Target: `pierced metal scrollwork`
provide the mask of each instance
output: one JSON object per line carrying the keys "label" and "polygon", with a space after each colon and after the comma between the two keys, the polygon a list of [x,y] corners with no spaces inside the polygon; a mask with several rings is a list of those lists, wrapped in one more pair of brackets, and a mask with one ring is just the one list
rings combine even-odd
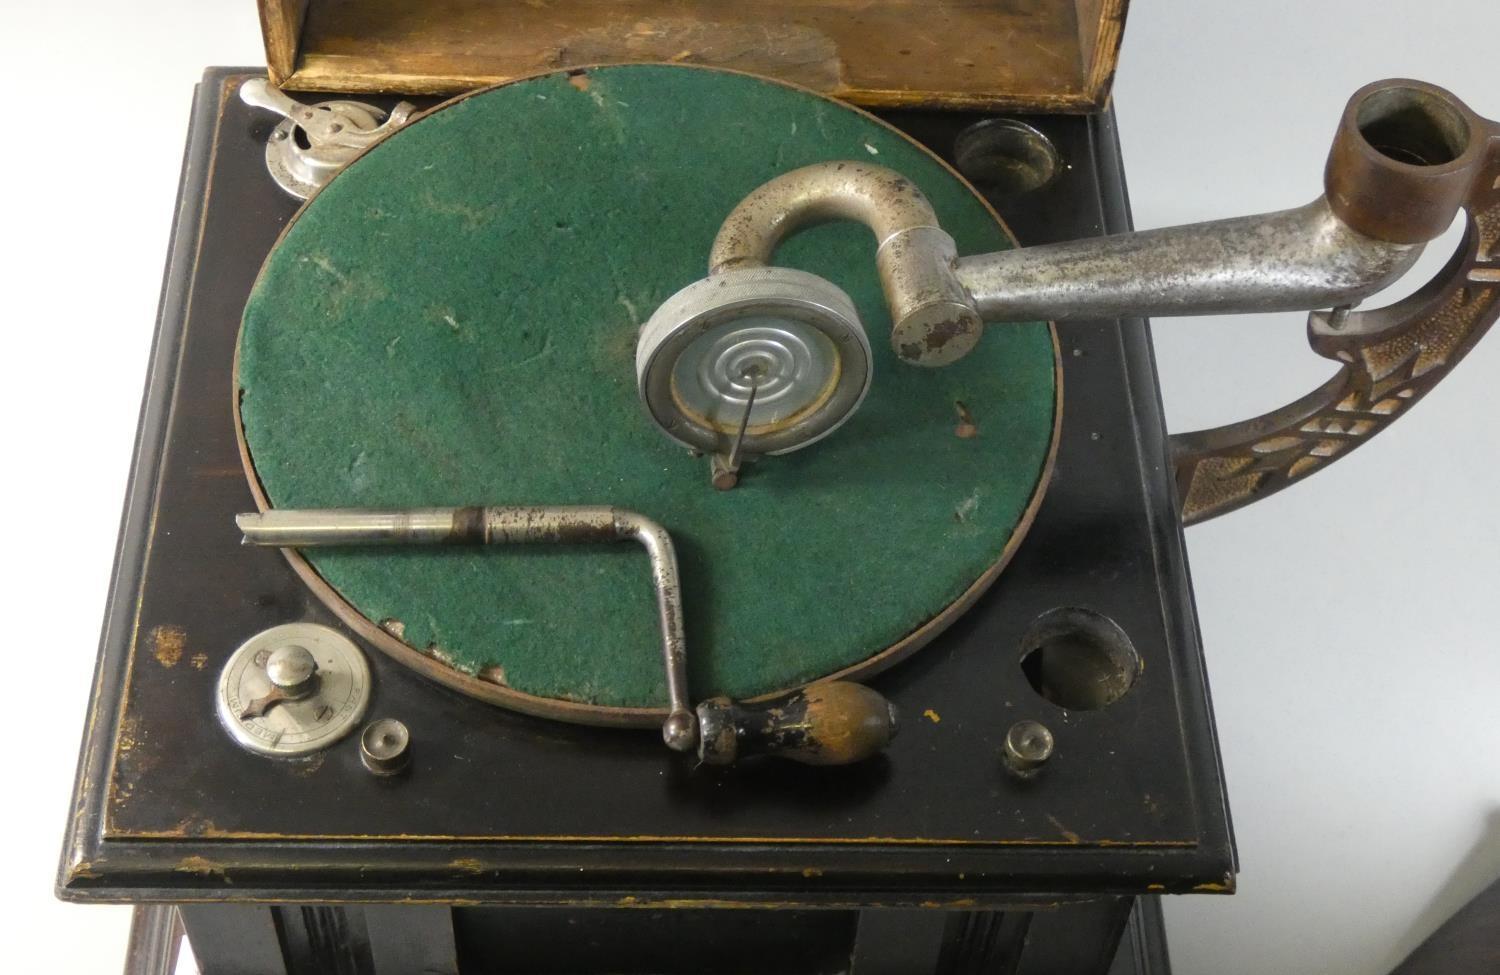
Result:
{"label": "pierced metal scrollwork", "polygon": [[1316,353],[1342,363],[1338,373],[1324,385],[1286,407],[1246,421],[1171,437],[1183,522],[1193,524],[1236,509],[1299,481],[1372,438],[1436,386],[1500,317],[1500,126],[1473,116],[1483,153],[1464,201],[1468,228],[1456,255],[1431,283],[1393,306],[1364,312],[1313,312],[1308,325],[1309,342]]}

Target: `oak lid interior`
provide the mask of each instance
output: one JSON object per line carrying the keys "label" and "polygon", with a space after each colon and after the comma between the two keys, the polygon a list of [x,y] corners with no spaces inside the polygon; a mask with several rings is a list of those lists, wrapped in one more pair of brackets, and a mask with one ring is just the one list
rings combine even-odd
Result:
{"label": "oak lid interior", "polygon": [[1127,0],[758,0],[746,3],[698,0],[259,0],[271,80],[294,90],[450,94],[552,69],[609,62],[668,61],[742,70],[794,82],[862,105],[1090,111],[1106,103],[1115,67]]}

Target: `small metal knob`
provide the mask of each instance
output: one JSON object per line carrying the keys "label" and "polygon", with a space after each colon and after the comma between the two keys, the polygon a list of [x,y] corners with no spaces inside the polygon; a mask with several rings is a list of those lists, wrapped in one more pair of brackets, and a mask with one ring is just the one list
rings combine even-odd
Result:
{"label": "small metal knob", "polygon": [[363,729],[360,739],[361,761],[370,772],[379,776],[393,776],[403,771],[409,763],[409,731],[403,723],[395,719],[383,718],[371,722]]}
{"label": "small metal knob", "polygon": [[277,648],[269,655],[266,665],[266,674],[271,683],[280,691],[283,698],[294,700],[309,695],[317,686],[317,663],[312,653],[303,646],[291,644]]}
{"label": "small metal knob", "polygon": [[1051,758],[1055,744],[1053,736],[1048,728],[1036,720],[1024,720],[1016,723],[1008,730],[1004,744],[1004,757],[1007,765],[1017,773],[1032,773]]}

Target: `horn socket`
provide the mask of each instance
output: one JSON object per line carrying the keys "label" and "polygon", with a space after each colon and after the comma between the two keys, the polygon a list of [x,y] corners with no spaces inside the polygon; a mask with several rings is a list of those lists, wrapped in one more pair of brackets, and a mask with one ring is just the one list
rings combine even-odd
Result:
{"label": "horn socket", "polygon": [[1471,137],[1469,123],[1449,102],[1430,92],[1408,87],[1392,87],[1373,92],[1358,105],[1355,115],[1356,126],[1360,134],[1376,151],[1395,161],[1418,166],[1435,166],[1453,162],[1467,150]]}

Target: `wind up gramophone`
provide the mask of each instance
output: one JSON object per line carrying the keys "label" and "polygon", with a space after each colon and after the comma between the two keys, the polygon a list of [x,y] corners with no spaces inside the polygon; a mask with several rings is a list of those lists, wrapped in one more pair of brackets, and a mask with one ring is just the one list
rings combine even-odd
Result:
{"label": "wind up gramophone", "polygon": [[[1180,530],[1303,479],[1372,437],[1434,386],[1495,320],[1500,289],[1500,129],[1439,88],[1386,81],[1359,90],[1336,127],[1322,198],[1279,213],[1130,233],[1107,90],[1121,8],[1082,1],[941,9],[933,38],[909,37],[910,8],[656,11],[586,5],[457,5],[437,15],[388,4],[264,4],[271,74],[214,69],[200,86],[121,550],[59,887],[64,898],[141,903],[135,964],[165,964],[181,923],[205,972],[1162,972],[1157,893],[1232,891],[1235,861]],[[1308,309],[1311,346],[1338,365],[1328,383],[1280,411],[1211,431],[1165,436],[1145,316]],[[1460,249],[1432,283],[1388,309],[1357,307],[1401,276],[1461,210],[1469,217]],[[1004,26],[1071,43],[1071,70],[1039,54],[1002,58]],[[974,70],[956,76],[928,56],[934,45]],[[736,45],[752,22],[775,43]]]}

